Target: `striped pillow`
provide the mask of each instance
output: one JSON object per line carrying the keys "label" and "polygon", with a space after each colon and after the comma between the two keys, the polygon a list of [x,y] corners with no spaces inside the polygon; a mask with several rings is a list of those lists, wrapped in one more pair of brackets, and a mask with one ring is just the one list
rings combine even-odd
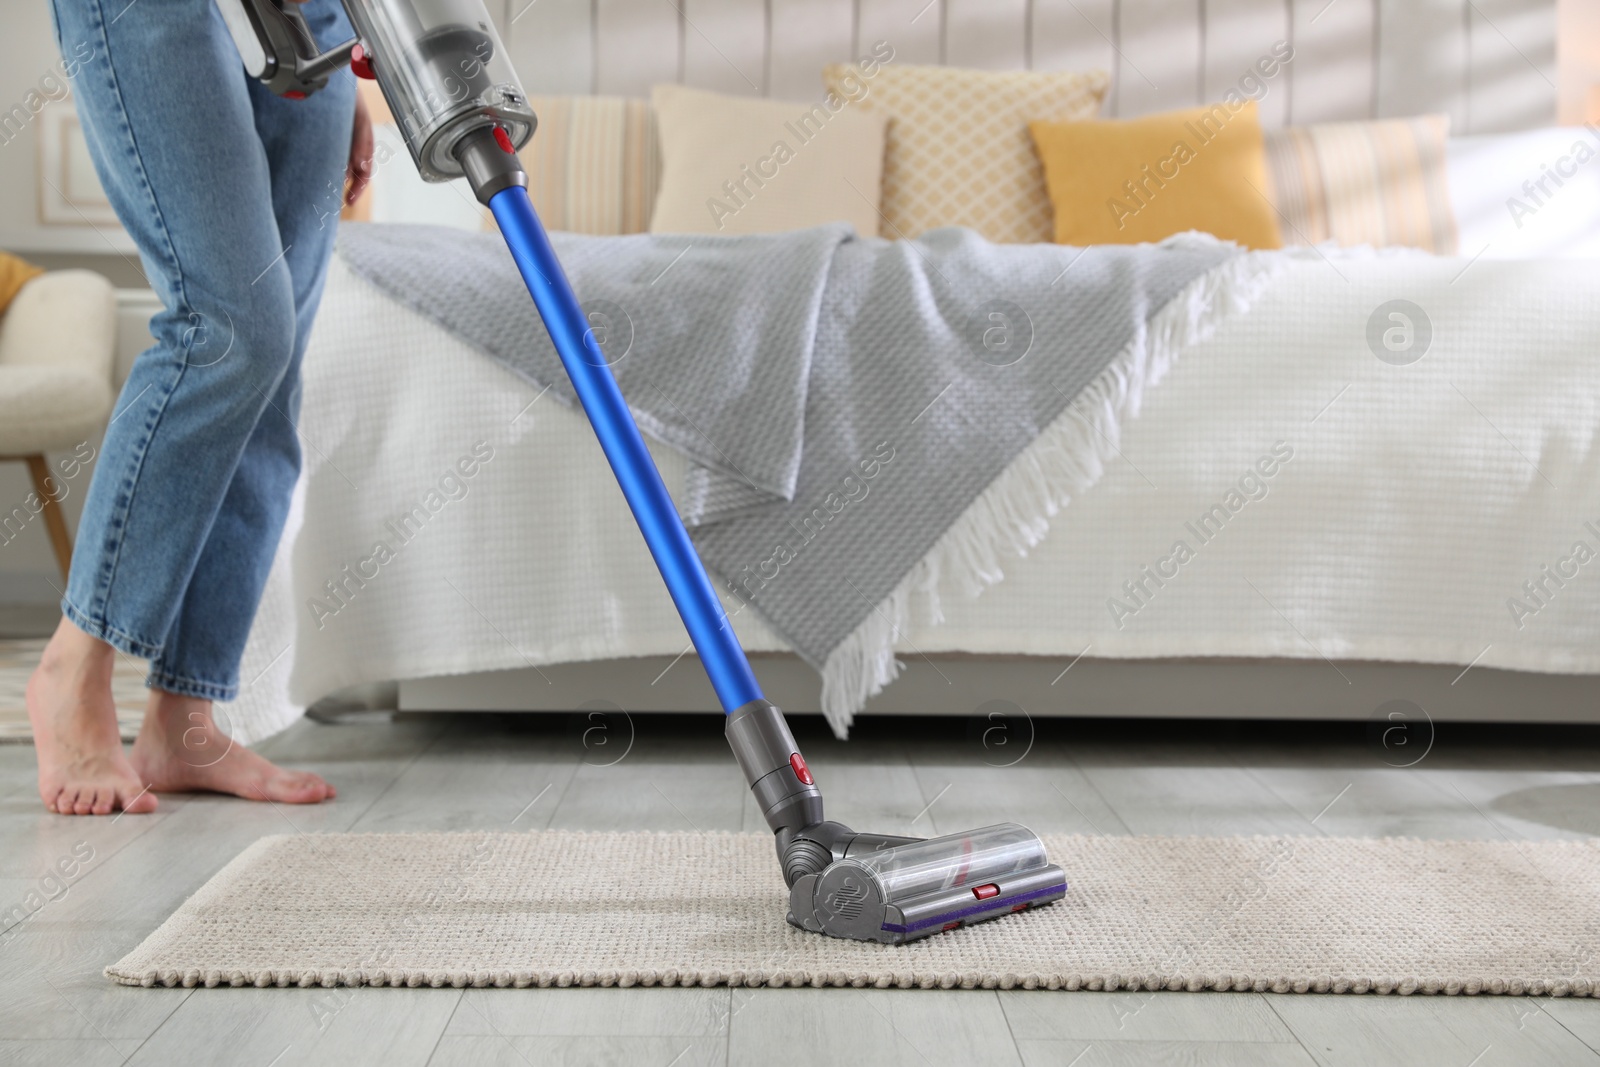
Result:
{"label": "striped pillow", "polygon": [[1431,115],[1409,119],[1322,124],[1267,131],[1265,147],[1285,244],[1316,244],[1331,240],[1341,246],[1410,246],[1446,256],[1458,251],[1458,232],[1450,202],[1446,165],[1447,115]]}
{"label": "striped pillow", "polygon": [[656,121],[648,100],[590,96],[534,96],[530,102],[539,120],[536,135],[520,154],[529,176],[529,196],[549,229],[600,235],[646,233],[661,173]]}

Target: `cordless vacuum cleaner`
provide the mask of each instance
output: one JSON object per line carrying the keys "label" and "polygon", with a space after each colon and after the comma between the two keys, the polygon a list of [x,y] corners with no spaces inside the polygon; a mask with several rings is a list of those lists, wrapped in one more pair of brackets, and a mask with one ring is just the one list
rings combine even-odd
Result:
{"label": "cordless vacuum cleaner", "polygon": [[321,51],[292,3],[275,0],[216,0],[250,74],[281,96],[299,98],[315,93],[345,63],[359,76],[377,79],[422,178],[434,183],[465,177],[498,224],[727,715],[726,736],[775,838],[783,877],[791,889],[789,923],[831,936],[895,944],[1054,902],[1066,894],[1065,874],[1047,860],[1039,838],[1013,822],[929,840],[858,832],[824,818],[822,796],[779,708],[765,699],[526,192],[527,177],[516,153],[532,136],[537,121],[481,0],[342,0],[358,37]]}

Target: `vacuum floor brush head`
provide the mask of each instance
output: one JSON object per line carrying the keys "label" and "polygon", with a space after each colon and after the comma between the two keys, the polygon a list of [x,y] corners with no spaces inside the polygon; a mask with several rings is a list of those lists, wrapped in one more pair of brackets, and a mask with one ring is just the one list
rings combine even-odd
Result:
{"label": "vacuum floor brush head", "polygon": [[896,944],[1045,905],[1066,896],[1067,884],[1063,870],[1049,862],[1039,838],[1023,825],[1008,823],[927,840],[859,832],[824,818],[822,796],[779,709],[764,699],[737,708],[727,719],[726,735],[758,805],[775,836],[780,865],[791,892],[789,922],[803,929],[831,936]]}
{"label": "vacuum floor brush head", "polygon": [[1048,862],[1040,839],[1023,825],[1004,823],[963,833],[899,845],[835,860],[818,873],[801,875],[792,885],[789,922],[804,929],[832,936],[897,944],[1050,903],[1065,896],[1067,885],[1063,869]]}

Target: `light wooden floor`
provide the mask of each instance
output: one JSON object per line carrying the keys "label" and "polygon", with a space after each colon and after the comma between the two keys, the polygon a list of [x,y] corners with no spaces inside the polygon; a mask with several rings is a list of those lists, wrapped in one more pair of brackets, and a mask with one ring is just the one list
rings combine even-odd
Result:
{"label": "light wooden floor", "polygon": [[[287,831],[570,828],[759,829],[714,715],[695,720],[636,717],[633,747],[617,765],[601,768],[573,725],[554,719],[446,716],[359,725],[302,724],[264,746],[273,758],[317,769],[340,786],[338,801],[313,809],[283,809],[216,798],[162,798],[159,814],[100,820],[53,818],[38,807],[31,746],[0,745],[0,908],[23,901],[62,856],[92,847],[93,859],[58,896],[0,938],[0,1063],[15,1064],[460,1065],[798,1063],[992,1064],[1449,1065],[1600,1064],[1600,1001],[1504,998],[943,991],[664,989],[473,990],[145,990],[114,987],[99,974],[256,836]],[[1005,767],[959,724],[932,724],[940,736],[914,744],[899,739],[912,723],[874,725],[846,747],[807,724],[801,739],[836,816],[865,828],[931,834],[1015,817],[1037,829],[1108,833],[1270,833],[1535,839],[1600,833],[1600,731],[1440,728],[1437,744],[1415,768],[1388,768],[1357,727],[1055,723],[1016,766]],[[618,726],[607,760],[627,742]]]}

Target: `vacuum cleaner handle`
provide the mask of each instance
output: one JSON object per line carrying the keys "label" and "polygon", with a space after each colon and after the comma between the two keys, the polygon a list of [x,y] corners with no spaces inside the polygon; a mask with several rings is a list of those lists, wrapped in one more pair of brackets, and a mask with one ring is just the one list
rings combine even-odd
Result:
{"label": "vacuum cleaner handle", "polygon": [[325,52],[320,51],[306,21],[295,5],[284,0],[216,0],[218,8],[239,52],[247,72],[276,94],[291,98],[303,98],[323,88],[334,71],[349,63],[358,39],[352,38]]}
{"label": "vacuum cleaner handle", "polygon": [[546,328],[725,712],[731,713],[763,698],[762,692],[625,401],[608,362],[558,260],[526,192],[526,176],[518,160],[488,128],[463,135],[457,154],[480,200],[489,205],[534,300]]}
{"label": "vacuum cleaner handle", "polygon": [[[761,811],[773,832],[787,883],[826,867],[850,830],[824,821],[822,796],[778,707],[766,700],[623,397],[608,362],[552,248],[526,192],[526,175],[504,139],[481,129],[462,136],[458,150],[459,160],[479,197],[493,213],[712,684],[727,716],[725,733]],[[841,831],[824,840],[807,840],[807,831],[830,827]]]}
{"label": "vacuum cleaner handle", "polygon": [[1047,904],[1063,898],[1068,887],[1062,868],[1048,862],[1042,842],[1027,828],[1010,823],[928,840],[860,832],[824,819],[823,799],[780,710],[764,698],[618,387],[607,360],[567,280],[526,192],[526,176],[503,131],[480,128],[462,135],[457,150],[463,170],[496,219],[726,712],[726,736],[774,837],[780,864],[790,894],[789,923],[806,930],[838,937],[898,944]]}

